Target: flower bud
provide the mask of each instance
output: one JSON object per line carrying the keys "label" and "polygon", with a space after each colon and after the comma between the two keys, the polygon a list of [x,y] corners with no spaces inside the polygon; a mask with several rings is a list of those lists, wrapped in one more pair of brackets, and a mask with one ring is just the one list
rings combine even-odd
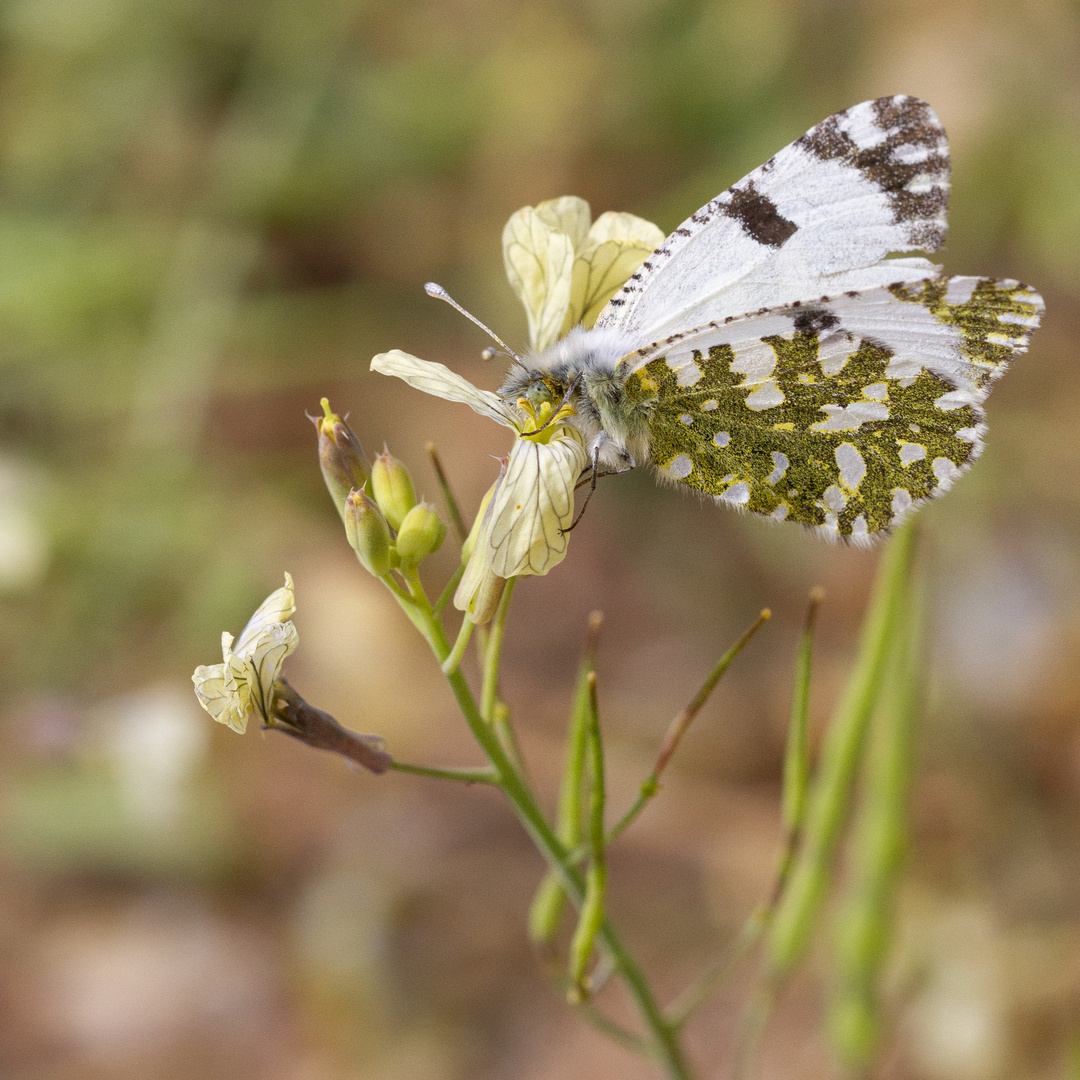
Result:
{"label": "flower bud", "polygon": [[412,477],[405,465],[385,451],[376,458],[371,471],[371,484],[374,498],[389,524],[395,531],[399,530],[407,514],[417,503]]}
{"label": "flower bud", "polygon": [[346,422],[331,410],[327,398],[322,398],[321,403],[325,416],[312,418],[317,430],[320,467],[328,490],[340,514],[344,516],[345,501],[350,491],[363,489],[368,480],[369,470],[359,440]]}
{"label": "flower bud", "polygon": [[384,577],[391,570],[391,545],[390,532],[386,519],[377,504],[362,491],[352,490],[346,499],[343,516],[348,540],[363,566],[376,577]]}
{"label": "flower bud", "polygon": [[402,523],[397,536],[396,549],[404,566],[417,565],[424,558],[438,549],[446,535],[446,527],[431,504],[426,502],[420,502],[409,511]]}

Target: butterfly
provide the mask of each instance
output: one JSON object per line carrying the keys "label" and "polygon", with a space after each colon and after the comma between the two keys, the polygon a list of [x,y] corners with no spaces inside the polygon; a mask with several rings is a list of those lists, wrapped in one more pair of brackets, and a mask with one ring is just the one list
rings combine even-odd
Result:
{"label": "butterfly", "polygon": [[949,189],[949,145],[936,113],[924,101],[901,95],[864,102],[823,121],[688,218],[650,254],[601,310],[592,328],[578,327],[544,350],[515,362],[498,394],[504,402],[564,407],[591,460],[592,476],[652,462],[662,480],[694,489],[720,503],[864,544],[893,528],[920,504],[945,491],[982,452],[985,429],[982,402],[1015,353],[1023,352],[1044,308],[1040,295],[1019,281],[948,275],[921,254],[942,247]]}

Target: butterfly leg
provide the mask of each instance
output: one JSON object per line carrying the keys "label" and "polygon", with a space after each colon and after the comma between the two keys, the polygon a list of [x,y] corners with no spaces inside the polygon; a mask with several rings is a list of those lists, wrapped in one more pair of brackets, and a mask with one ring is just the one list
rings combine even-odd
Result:
{"label": "butterfly leg", "polygon": [[[596,488],[597,482],[600,477],[622,474],[633,469],[636,463],[630,454],[624,449],[618,448],[603,433],[594,440],[591,453],[591,463],[589,483],[589,490],[579,511],[569,527],[560,531],[564,535],[573,530],[581,520]],[[605,447],[614,447],[619,456],[619,467],[601,472],[599,470],[599,460],[601,452]],[[581,487],[586,481],[581,480],[576,486]]]}

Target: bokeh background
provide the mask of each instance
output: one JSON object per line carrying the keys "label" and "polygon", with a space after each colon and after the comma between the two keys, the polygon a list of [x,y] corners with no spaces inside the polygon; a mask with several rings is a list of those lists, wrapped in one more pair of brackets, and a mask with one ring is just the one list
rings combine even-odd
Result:
{"label": "bokeh background", "polygon": [[[947,269],[1030,280],[1048,299],[1044,329],[990,398],[990,447],[974,471],[922,517],[931,631],[908,864],[886,985],[890,1022],[879,1076],[901,1080],[998,1080],[1076,1075],[1072,1048],[1080,1026],[1080,424],[1080,10],[1068,0],[134,0],[5,0],[0,6],[0,663],[4,678],[0,764],[0,1075],[13,1080],[569,1080],[652,1077],[652,1070],[603,1040],[562,1006],[527,944],[523,916],[543,867],[495,792],[394,775],[374,778],[276,735],[233,735],[197,710],[188,675],[290,570],[297,580],[299,647],[286,672],[305,696],[406,759],[467,766],[479,759],[423,646],[347,547],[317,469],[309,413],[325,393],[375,451],[386,441],[433,499],[438,491],[422,448],[434,439],[470,512],[492,476],[506,433],[471,413],[367,372],[370,355],[397,346],[497,386],[480,333],[420,288],[434,278],[514,343],[524,342],[524,317],[502,276],[500,227],[519,206],[570,192],[668,228],[825,115],[867,98],[904,91],[930,100],[950,131],[955,175]],[[550,805],[575,661],[590,609],[606,611],[601,683],[615,805],[631,798],[667,723],[728,643],[767,604],[776,616],[736,664],[688,739],[660,797],[612,854],[613,908],[665,996],[679,990],[767,890],[779,841],[778,782],[792,665],[807,589],[826,586],[812,713],[818,734],[848,670],[876,556],[749,520],[658,488],[644,472],[603,484],[557,573],[521,585],[506,648],[505,685],[530,765]],[[765,1033],[764,1076],[789,1080],[831,1075],[820,1019],[828,975],[828,918],[817,949]],[[690,1025],[690,1046],[706,1077],[725,1076],[749,974],[743,973]],[[429,567],[437,588],[455,563],[448,544]]]}

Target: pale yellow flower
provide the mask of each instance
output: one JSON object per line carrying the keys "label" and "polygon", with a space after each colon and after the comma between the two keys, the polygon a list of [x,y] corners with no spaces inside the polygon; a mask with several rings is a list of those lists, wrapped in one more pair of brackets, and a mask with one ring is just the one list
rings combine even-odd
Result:
{"label": "pale yellow flower", "polygon": [[516,438],[505,467],[494,489],[474,541],[466,572],[454,601],[457,608],[478,616],[484,612],[469,607],[487,571],[504,580],[517,575],[545,575],[565,557],[568,541],[565,531],[573,521],[574,489],[589,460],[579,431],[562,421],[572,412],[565,405],[550,425],[543,427],[551,417],[554,406],[544,402],[537,411],[525,398],[512,405],[490,391],[483,391],[441,364],[425,361],[396,349],[373,357],[371,370],[398,377],[413,387],[448,400],[461,402],[515,432]]}
{"label": "pale yellow flower", "polygon": [[589,204],[576,196],[565,196],[520,209],[508,220],[503,233],[503,256],[508,280],[526,308],[531,346],[543,351],[579,323],[591,329],[604,305],[664,240],[664,233],[652,223],[628,213],[605,212],[592,224]]}
{"label": "pale yellow flower", "polygon": [[267,724],[273,714],[277,683],[284,660],[298,645],[298,634],[290,618],[295,610],[293,579],[285,572],[285,586],[272,593],[259,607],[236,641],[227,631],[222,634],[223,663],[198,667],[192,677],[199,702],[212,718],[242,734],[253,711]]}
{"label": "pale yellow flower", "polygon": [[[498,479],[486,498],[464,551],[466,566],[453,603],[478,624],[493,616],[506,579],[522,575],[545,575],[565,557],[574,513],[574,492],[589,459],[580,432],[566,420],[574,414],[573,405],[547,402],[537,405],[523,398],[514,403],[476,387],[441,364],[424,361],[397,349],[374,357],[371,369],[401,378],[411,386],[446,399],[466,403],[477,412],[513,430],[517,437]],[[547,348],[579,323],[590,329],[606,303],[665,238],[657,226],[631,214],[608,212],[592,223],[588,202],[568,195],[519,210],[508,221],[503,233],[503,254],[508,280],[526,308],[531,346],[538,351]]]}

